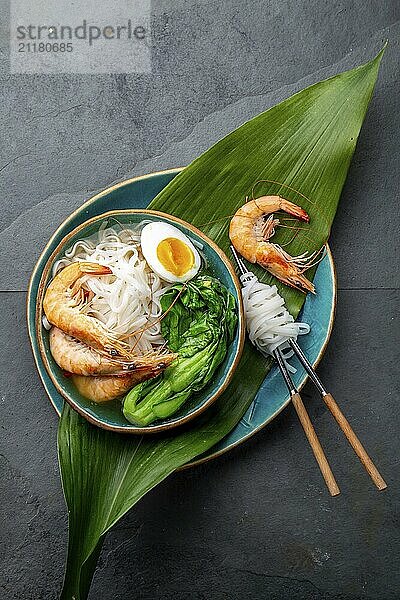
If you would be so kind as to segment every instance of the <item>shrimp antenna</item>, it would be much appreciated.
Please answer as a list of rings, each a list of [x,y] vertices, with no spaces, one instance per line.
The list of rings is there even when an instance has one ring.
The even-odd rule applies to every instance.
[[[292,228],[295,229],[295,232],[288,242],[281,244],[281,247],[284,248],[286,246],[290,245],[294,240],[297,236],[301,228]],[[281,226],[280,224],[279,226]]]
[[[108,218],[111,220],[109,221],[114,221],[120,228],[120,233],[123,231],[129,231],[131,240],[135,243],[137,243],[137,240],[135,240],[135,231],[137,227],[138,223],[133,224],[131,223],[123,223],[116,218],[112,216]]]
[[[218,222],[233,218],[234,215],[233,214],[231,215],[227,215],[210,221],[197,225],[198,228],[204,227]]]
[[[115,232],[118,236],[122,231],[128,231],[130,234],[130,239],[132,243],[137,244],[139,240],[135,239],[135,232],[130,230],[130,226],[134,225],[133,229],[135,229],[135,226],[140,225],[137,223],[133,224],[129,223],[123,223],[113,216],[105,218],[100,227],[99,232],[109,228],[112,228],[115,223],[120,230]]]
[[[267,179],[261,179],[256,182],[253,186],[251,192],[252,197],[253,201],[255,199],[254,195],[254,191],[257,185],[264,182],[269,183],[276,184],[291,190],[298,194],[300,196],[307,200],[310,204],[314,205],[315,203],[310,200],[307,196],[295,188],[290,186],[287,184],[278,181]]]
[[[175,304],[179,299],[183,292],[183,291],[187,289],[187,283],[184,283],[173,301],[166,311],[160,315],[157,319],[143,327],[130,334],[129,335],[136,336],[137,340],[136,341],[131,349],[133,351],[136,347],[144,333],[156,324],[160,323],[169,312]],[[120,339],[125,339],[128,335],[127,334]]]

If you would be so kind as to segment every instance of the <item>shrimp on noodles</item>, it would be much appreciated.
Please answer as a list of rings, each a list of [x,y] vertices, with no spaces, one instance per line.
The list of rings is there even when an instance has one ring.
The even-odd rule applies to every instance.
[[[80,394],[91,401],[98,403],[107,402],[119,398],[125,394],[135,385],[143,381],[158,375],[161,369],[153,369],[149,368],[142,371],[120,376],[92,376],[72,375],[71,379]]]
[[[153,352],[150,356],[144,355],[135,357],[132,361],[126,362],[110,358],[102,354],[80,341],[68,335],[56,327],[52,327],[49,333],[50,350],[53,357],[59,366],[65,371],[74,374],[86,376],[103,375],[123,375],[135,373],[146,372],[149,368],[161,370],[171,364],[177,355],[172,353],[160,353],[156,356]]]
[[[120,340],[108,330],[104,326],[97,318],[83,313],[81,309],[85,306],[87,295],[82,286],[82,281],[85,276],[102,276],[112,274],[112,270],[105,266],[88,262],[78,262],[67,266],[60,271],[51,282],[44,295],[43,307],[47,320],[52,324],[71,336],[83,342],[94,349],[104,352],[110,356],[129,358],[130,354],[128,345]]]

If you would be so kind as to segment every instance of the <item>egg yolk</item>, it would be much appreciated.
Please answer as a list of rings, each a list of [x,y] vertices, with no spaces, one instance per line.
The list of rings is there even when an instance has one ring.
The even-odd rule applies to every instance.
[[[179,277],[184,275],[194,266],[194,255],[192,251],[182,240],[175,238],[164,238],[159,244],[157,248],[157,258],[165,269],[169,272]]]

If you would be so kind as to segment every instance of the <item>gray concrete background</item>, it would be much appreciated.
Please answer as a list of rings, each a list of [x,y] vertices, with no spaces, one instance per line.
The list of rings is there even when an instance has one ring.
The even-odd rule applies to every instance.
[[[383,493],[376,492],[312,388],[308,384],[303,395],[341,486],[341,497],[329,498],[292,408],[288,408],[265,430],[223,458],[172,477],[148,495],[108,535],[90,598],[161,600],[328,599],[354,600],[359,599],[394,600],[400,598],[399,499],[399,279],[398,246],[399,204],[399,5],[398,1],[258,1],[158,0],[153,7],[153,71],[151,75],[67,76],[10,76],[7,59],[7,5],[2,6],[0,108],[1,112],[0,191],[2,202],[0,249],[2,270],[0,327],[2,335],[0,407],[0,525],[0,599],[57,599],[62,579],[67,535],[66,512],[59,480],[56,453],[57,420],[38,379],[28,343],[25,324],[25,293],[30,272],[51,231],[77,206],[94,191],[132,175],[185,164],[238,124],[309,84],[369,59],[389,39],[376,89],[357,148],[332,233],[331,244],[338,271],[339,290],[336,324],[320,372],[384,473],[390,487]]]

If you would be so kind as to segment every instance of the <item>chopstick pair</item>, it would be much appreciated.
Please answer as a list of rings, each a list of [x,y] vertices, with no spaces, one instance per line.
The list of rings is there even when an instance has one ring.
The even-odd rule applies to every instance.
[[[356,454],[379,491],[384,489],[388,486],[352,428],[347,419],[330,393],[326,391],[320,379],[300,347],[295,340],[289,340],[289,344],[310,377],[326,405],[338,424]]]
[[[312,366],[295,340],[288,340],[291,347],[313,382],[333,416],[374,483],[379,490],[385,489],[387,485],[336,402],[331,394],[327,392]],[[323,476],[329,491],[333,497],[341,493],[334,476],[301,397],[291,377],[279,348],[277,348],[273,353],[289,391],[292,402]],[[248,270],[232,245],[231,250],[241,274],[245,275]]]
[[[332,496],[340,495],[340,490],[334,476],[323,449],[321,445],[301,397],[288,371],[279,347],[273,353],[289,391],[292,402],[315,457],[329,491]]]

